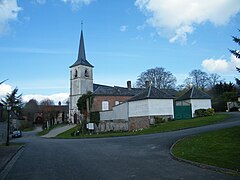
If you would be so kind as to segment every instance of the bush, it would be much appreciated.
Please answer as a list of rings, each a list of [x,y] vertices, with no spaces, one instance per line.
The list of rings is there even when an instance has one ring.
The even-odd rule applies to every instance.
[[[100,121],[100,114],[97,110],[96,112],[90,112],[90,122],[92,123],[96,123],[98,125]]]
[[[195,110],[195,116],[198,117],[211,116],[215,114],[213,113],[215,113],[213,108],[210,108],[206,109],[199,109]]]

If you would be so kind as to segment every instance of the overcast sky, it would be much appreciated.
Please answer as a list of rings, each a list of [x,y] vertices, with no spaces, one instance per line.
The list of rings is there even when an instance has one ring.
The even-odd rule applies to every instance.
[[[240,22],[240,5],[239,0],[125,0],[118,1],[112,0],[0,0],[0,80],[9,79],[4,84],[0,85],[0,96],[4,96],[17,86],[25,101],[34,98],[39,101],[47,97],[57,102],[67,99],[69,92],[69,66],[76,62],[82,20],[86,53],[88,61],[94,65],[94,82],[109,85],[126,86],[126,81],[131,80],[134,84],[138,76],[144,71],[150,68],[162,67],[171,72],[176,76],[180,85],[192,70],[199,69],[208,73],[216,73],[228,82],[231,81],[235,83],[234,78],[240,75],[235,71],[235,66],[240,66],[240,60],[235,58],[229,53],[228,49],[240,49],[232,40],[231,35],[239,36]]]

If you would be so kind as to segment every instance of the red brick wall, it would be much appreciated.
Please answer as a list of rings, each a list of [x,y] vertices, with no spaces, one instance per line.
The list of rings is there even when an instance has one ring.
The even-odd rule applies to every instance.
[[[109,110],[112,110],[112,107],[115,106],[115,101],[124,102],[130,99],[133,96],[95,96],[94,99],[92,110],[93,111],[102,111],[102,101],[108,101],[109,103]]]

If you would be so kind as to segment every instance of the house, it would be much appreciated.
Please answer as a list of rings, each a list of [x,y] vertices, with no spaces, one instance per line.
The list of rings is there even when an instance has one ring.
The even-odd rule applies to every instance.
[[[195,117],[195,110],[200,109],[205,109],[212,108],[211,100],[211,96],[210,96],[204,92],[194,86],[191,88],[185,93],[181,96],[175,100],[175,110],[174,108],[175,114],[175,119],[183,119]]]
[[[127,101],[114,107],[112,111],[104,111],[100,112],[100,123],[98,127],[99,131],[128,131],[146,128],[153,124],[156,117],[166,119],[174,119],[174,107],[173,103],[174,97],[167,93],[152,86],[148,86],[150,87],[141,90],[141,92],[137,94]]]

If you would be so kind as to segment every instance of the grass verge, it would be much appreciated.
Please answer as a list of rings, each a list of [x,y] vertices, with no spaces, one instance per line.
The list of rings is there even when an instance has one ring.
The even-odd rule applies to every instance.
[[[164,132],[173,131],[182,129],[195,127],[207,125],[223,121],[224,120],[230,116],[226,114],[215,114],[217,115],[197,118],[185,120],[178,120],[154,125],[140,131],[128,132],[112,132],[95,134],[91,135],[87,134],[80,134],[80,136],[71,136],[71,133],[76,131],[78,130],[80,126],[77,126],[71,129],[56,136],[58,138],[89,138],[108,137],[122,136],[137,135],[148,134]]]
[[[48,128],[49,129],[44,129],[43,131],[36,133],[39,135],[37,136],[41,136],[45,135],[53,129],[56,128],[64,126],[66,124],[62,125],[64,124],[55,124],[57,125],[53,125]]]
[[[176,144],[173,148],[173,154],[178,157],[192,161],[210,165],[229,169],[240,172],[240,126],[231,128],[201,134],[191,137],[185,139]]]

